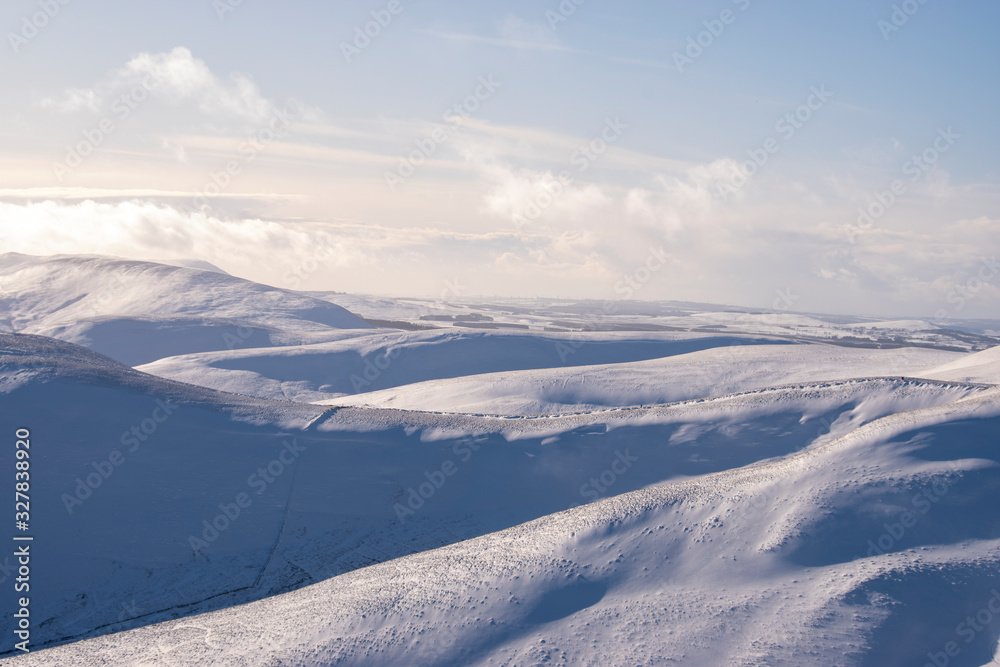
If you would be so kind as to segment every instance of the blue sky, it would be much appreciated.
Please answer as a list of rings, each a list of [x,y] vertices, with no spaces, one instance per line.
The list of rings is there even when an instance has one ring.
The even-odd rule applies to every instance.
[[[796,310],[946,318],[995,317],[1000,310],[1000,277],[990,268],[1000,240],[996,119],[1000,46],[993,36],[1000,8],[991,2],[852,2],[765,3],[754,0],[662,3],[586,1],[478,3],[439,2],[269,3],[259,0],[185,0],[169,3],[11,1],[5,4],[0,175],[0,249],[36,253],[104,253],[158,259],[199,257],[245,277],[282,286],[403,295],[435,295],[456,279],[470,295],[501,294],[605,298],[655,250],[670,257],[633,298],[697,300],[772,308],[777,293],[793,294]],[[366,25],[376,36],[343,53]]]

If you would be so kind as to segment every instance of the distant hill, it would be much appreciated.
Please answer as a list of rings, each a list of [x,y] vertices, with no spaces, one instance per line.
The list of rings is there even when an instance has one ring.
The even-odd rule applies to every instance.
[[[0,255],[0,331],[41,334],[81,344],[132,366],[177,354],[248,347],[266,347],[271,345],[331,339],[341,329],[372,329],[368,323],[338,305],[294,292],[256,283],[207,268],[191,268],[97,256],[63,256],[41,257],[10,253]]]

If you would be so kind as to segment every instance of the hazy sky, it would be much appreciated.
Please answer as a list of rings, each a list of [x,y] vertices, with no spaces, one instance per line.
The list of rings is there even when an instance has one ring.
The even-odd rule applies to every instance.
[[[0,250],[38,254],[99,253],[151,259],[198,258],[245,277],[281,286],[397,295],[488,294],[692,300],[808,311],[956,318],[1000,316],[999,39],[1000,3],[843,0],[771,3],[750,0],[659,3],[599,0],[520,2],[268,2],[264,0],[176,0],[166,3],[95,0],[6,0],[0,107]]]

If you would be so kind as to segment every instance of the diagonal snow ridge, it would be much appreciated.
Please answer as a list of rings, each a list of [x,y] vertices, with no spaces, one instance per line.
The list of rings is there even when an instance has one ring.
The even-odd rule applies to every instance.
[[[809,403],[819,398],[835,401],[844,401],[856,396],[860,402],[868,401],[876,406],[881,402],[892,403],[895,407],[882,409],[910,410],[940,402],[949,402],[992,389],[993,385],[894,377],[863,377],[844,380],[779,385],[711,397],[693,399],[658,405],[605,408],[575,413],[507,416],[343,405],[318,427],[322,430],[381,430],[407,426],[413,430],[428,429],[427,439],[433,439],[438,434],[469,434],[502,432],[510,439],[540,435],[551,436],[592,424],[601,424],[610,429],[625,425],[664,424],[685,420],[710,420],[721,410],[732,412],[756,409],[768,402],[800,408],[805,419],[818,413],[820,408]],[[862,417],[866,411],[855,408]]]

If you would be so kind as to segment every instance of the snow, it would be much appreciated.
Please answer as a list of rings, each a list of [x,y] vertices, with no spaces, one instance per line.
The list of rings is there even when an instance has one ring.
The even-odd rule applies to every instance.
[[[371,329],[369,324],[340,307],[308,296],[253,283],[218,272],[102,257],[55,256],[42,258],[10,253],[0,256],[0,331],[40,334],[79,343],[133,365],[148,362],[172,354],[274,344],[283,332],[295,332],[295,342],[335,337],[342,329]]]
[[[401,321],[424,326],[461,327],[469,324],[425,320],[424,317],[489,317],[493,326],[517,325],[535,331],[666,331],[775,337],[802,342],[833,342],[843,346],[885,348],[915,345],[962,352],[977,351],[1000,344],[1000,331],[996,320],[951,320],[931,322],[920,320],[881,320],[870,317],[834,316],[785,310],[760,310],[682,302],[598,301],[578,301],[546,299],[444,298],[450,293],[447,289],[439,299],[399,299],[382,296],[349,295],[317,292],[312,295],[341,305],[366,318]]]
[[[736,345],[783,345],[786,341],[699,334],[591,334],[443,329],[428,331],[381,331],[356,335],[325,343],[227,351],[169,357],[140,367],[143,371],[180,381],[267,398],[290,398],[303,401],[316,401],[426,381],[496,372],[553,369],[556,376],[575,373],[563,369],[668,357]]]
[[[977,353],[966,355],[956,360],[928,370],[921,374],[923,377],[964,382],[976,382],[994,384],[1000,384],[1000,347],[995,347]]]
[[[634,491],[452,545],[360,569],[257,602],[89,640],[22,658],[23,664],[183,664],[192,660],[221,665],[269,664],[284,661],[294,664],[666,664],[859,664],[866,655],[883,664],[917,664],[952,641],[964,641],[955,630],[970,610],[985,608],[999,582],[1000,544],[996,531],[975,526],[984,509],[1000,499],[996,480],[998,456],[994,441],[980,437],[1000,425],[997,389],[940,406],[887,416],[815,449],[756,465]],[[941,503],[883,553],[866,554],[867,543],[886,534],[882,525],[935,483],[944,488]],[[966,664],[984,664],[994,654],[1000,629],[992,626],[961,645]],[[949,455],[952,434],[972,441],[957,459]],[[870,504],[874,495],[896,502],[891,512]]]
[[[171,260],[161,260],[159,263],[186,268],[209,271],[229,275],[226,271],[211,263],[203,260],[195,259],[186,259],[180,258]]]
[[[18,665],[532,665],[537,664],[922,665],[944,654],[950,665],[986,665],[1000,651],[1000,614],[989,611],[994,592],[1000,606],[1000,378],[1000,346],[963,354],[948,333],[929,336],[918,321],[876,322],[790,314],[759,314],[661,305],[657,321],[693,320],[687,329],[627,331],[636,314],[606,323],[623,331],[542,331],[576,307],[541,303],[522,307],[530,331],[488,331],[449,326],[425,331],[378,330],[333,303],[204,270],[98,257],[36,258],[0,255],[0,316],[14,333],[0,333],[0,429],[32,431],[32,649],[26,656],[0,645],[0,663]],[[369,318],[417,321],[429,302],[326,294]],[[854,326],[900,339],[886,349],[841,344]],[[997,324],[984,323],[962,349],[986,345]],[[482,303],[435,305],[444,314],[483,312]],[[10,595],[0,615],[0,636],[13,637]],[[246,334],[231,346],[218,342],[228,330]],[[0,555],[0,578],[12,563]],[[714,321],[725,329],[695,332]]]
[[[930,362],[961,357],[958,353],[916,348],[873,350],[819,345],[721,345],[710,349],[645,361],[594,365],[582,367],[495,373],[413,383],[398,388],[376,391],[321,401],[324,405],[359,405],[419,410],[504,414],[549,414],[615,406],[657,404],[752,390],[775,385],[817,379],[838,380],[867,375],[919,375]]]

